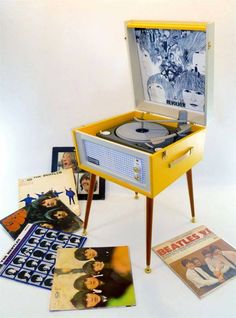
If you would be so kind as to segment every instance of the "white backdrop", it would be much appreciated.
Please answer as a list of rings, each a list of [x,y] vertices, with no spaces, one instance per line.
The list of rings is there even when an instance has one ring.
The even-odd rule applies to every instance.
[[[228,207],[231,212],[235,208],[236,174],[235,120],[236,116],[236,65],[235,58],[236,38],[235,34],[236,26],[235,14],[236,4],[235,0],[119,0],[17,0],[0,0],[0,100],[0,144],[1,154],[0,177],[0,218],[17,209],[17,179],[35,175],[50,171],[51,161],[51,150],[53,146],[72,146],[71,129],[84,124],[128,111],[134,108],[134,101],[127,46],[125,40],[124,21],[132,19],[203,21],[211,21],[215,23],[214,107],[213,116],[208,128],[204,160],[194,170],[198,187],[202,187],[207,195],[213,202],[208,202],[208,206],[215,205],[214,211],[218,217],[219,228],[229,234],[229,238],[233,239],[234,227],[236,223],[235,216],[225,214],[222,207]],[[108,184],[106,194],[118,195],[125,193],[124,189]],[[218,197],[212,193],[217,186],[221,200],[221,208],[213,201]]]
[[[145,19],[211,21],[215,22],[215,37],[214,116],[208,130],[205,161],[201,168],[202,175],[231,183],[236,179],[235,166],[236,154],[234,136],[234,121],[236,113],[235,100],[236,75],[235,54],[236,40],[235,31],[236,23],[234,14],[236,7],[235,1],[210,0],[206,1],[173,0],[113,1],[106,0],[80,1],[37,1],[4,1],[0,0],[0,16],[1,22],[0,37],[1,62],[0,66],[1,82],[0,92],[1,100],[1,138],[1,168],[0,193],[5,195],[1,200],[3,210],[9,207],[9,203],[17,192],[16,180],[20,177],[24,177],[44,172],[50,169],[51,146],[72,145],[71,128],[133,109],[134,105],[131,76],[124,30],[124,21],[131,19]],[[4,191],[7,187],[11,191]]]

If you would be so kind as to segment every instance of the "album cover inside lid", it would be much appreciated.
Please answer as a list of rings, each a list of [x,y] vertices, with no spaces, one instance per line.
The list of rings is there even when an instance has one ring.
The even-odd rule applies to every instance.
[[[188,29],[188,24],[178,24],[162,23],[152,24],[128,23],[128,36],[134,89],[137,108],[172,117],[177,118],[179,110],[184,109],[188,111],[190,120],[199,124],[206,124],[206,110],[208,106],[208,99],[210,84],[208,73],[209,71],[209,35],[207,31],[207,24],[190,24]]]

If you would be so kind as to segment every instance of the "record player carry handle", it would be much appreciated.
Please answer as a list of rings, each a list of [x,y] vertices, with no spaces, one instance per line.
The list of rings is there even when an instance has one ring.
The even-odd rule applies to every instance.
[[[183,160],[191,155],[194,147],[189,148],[181,157],[180,157],[174,160],[167,165],[169,166],[167,167],[172,168],[177,164]]]

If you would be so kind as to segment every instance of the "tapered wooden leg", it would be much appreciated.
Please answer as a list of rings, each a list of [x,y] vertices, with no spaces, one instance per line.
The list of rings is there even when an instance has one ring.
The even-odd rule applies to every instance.
[[[85,235],[87,234],[87,230],[86,232],[89,217],[91,205],[93,197],[95,183],[96,179],[96,175],[95,174],[91,174],[90,183],[88,194],[86,208],[84,224],[84,228],[83,233]]]
[[[188,170],[186,174],[187,178],[188,188],[190,203],[191,210],[192,222],[193,223],[197,222],[196,221],[195,215],[194,202],[193,190],[192,175],[192,170],[190,170],[192,169]]]
[[[153,199],[146,197],[146,266],[145,271],[146,273],[150,273],[151,271],[150,265],[151,261],[151,251],[152,235],[152,231],[153,213]]]

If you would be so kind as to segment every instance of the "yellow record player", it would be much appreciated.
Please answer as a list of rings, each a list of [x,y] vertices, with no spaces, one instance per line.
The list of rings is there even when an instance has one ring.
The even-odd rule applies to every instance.
[[[91,179],[85,216],[84,231],[86,232],[96,176],[99,176],[123,186],[146,196],[146,272],[150,272],[153,202],[154,197],[186,172],[187,177],[192,219],[194,223],[195,218],[191,168],[203,158],[206,123],[206,114],[212,104],[213,54],[213,24],[206,23],[184,22],[128,21],[126,25],[127,38],[130,57],[135,98],[136,110],[74,129],[73,133],[77,157],[80,167],[91,173]]]

